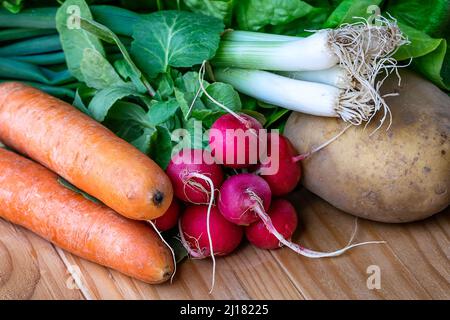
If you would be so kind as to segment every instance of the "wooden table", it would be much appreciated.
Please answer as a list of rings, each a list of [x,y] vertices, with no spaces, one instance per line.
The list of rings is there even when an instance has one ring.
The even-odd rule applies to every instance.
[[[0,299],[10,298],[37,299],[450,299],[450,208],[445,211],[424,221],[399,225],[385,224],[360,220],[356,241],[385,240],[388,244],[372,245],[356,248],[340,257],[315,260],[301,257],[285,248],[273,251],[259,250],[246,243],[234,254],[218,260],[216,286],[212,294],[208,294],[211,274],[211,261],[186,260],[180,264],[173,284],[148,285],[114,271],[76,257],[57,248],[34,234],[0,219]],[[293,194],[302,225],[293,240],[308,247],[320,250],[333,250],[345,245],[353,230],[355,218],[336,209],[304,190]],[[79,289],[68,268],[75,275],[80,275],[83,289]],[[378,290],[376,280],[380,280]]]

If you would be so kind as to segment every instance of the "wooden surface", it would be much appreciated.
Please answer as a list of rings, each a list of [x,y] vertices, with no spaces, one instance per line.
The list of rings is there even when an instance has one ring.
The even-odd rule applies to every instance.
[[[285,248],[273,251],[258,250],[246,243],[234,254],[218,260],[216,286],[212,294],[208,294],[211,274],[211,261],[185,260],[179,267],[173,284],[149,285],[66,253],[28,231],[0,219],[0,299],[309,299],[450,299],[450,208],[445,211],[424,221],[409,224],[391,225],[359,220],[357,241],[384,240],[388,243],[356,248],[340,257],[315,260],[301,257]],[[339,211],[305,190],[293,194],[300,219],[301,225],[293,240],[316,250],[333,250],[345,245],[353,230],[355,218]],[[368,289],[368,268],[379,268],[380,288]]]

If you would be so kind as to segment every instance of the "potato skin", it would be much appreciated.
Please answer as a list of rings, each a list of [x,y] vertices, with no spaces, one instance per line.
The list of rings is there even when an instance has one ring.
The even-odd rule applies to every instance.
[[[385,98],[392,112],[393,122],[388,132],[385,126],[370,136],[378,124],[380,117],[375,118],[364,131],[364,126],[352,127],[337,140],[302,163],[304,171],[303,185],[308,189],[339,209],[357,216],[377,221],[394,223],[414,221],[426,218],[446,208],[450,202],[450,98],[435,86],[411,72],[403,72],[401,88],[397,86],[398,81],[394,76],[387,80],[383,87],[385,92],[399,92],[400,96]],[[293,113],[288,120],[284,132],[299,152],[305,152],[336,135],[346,124],[339,119],[318,117],[297,113]]]

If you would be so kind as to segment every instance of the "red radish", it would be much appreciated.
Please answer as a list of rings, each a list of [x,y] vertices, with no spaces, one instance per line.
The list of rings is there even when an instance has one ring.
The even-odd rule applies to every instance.
[[[209,131],[209,145],[212,151],[211,152],[217,161],[227,167],[236,168],[245,168],[257,163],[259,154],[266,150],[262,150],[266,145],[264,138],[261,137],[264,143],[260,143],[260,130],[264,128],[257,120],[245,114],[234,115],[232,114],[225,114],[216,120]]]
[[[298,222],[297,214],[294,208],[289,201],[282,199],[276,199],[272,204],[268,213],[269,216],[276,230],[286,239],[290,239],[297,228]],[[259,248],[266,249],[275,249],[280,247],[280,241],[272,234],[268,230],[262,220],[256,222],[245,228],[245,234],[250,243]]]
[[[206,204],[210,201],[211,195],[208,179],[212,182],[214,188],[219,188],[224,180],[223,172],[221,166],[215,163],[209,151],[198,149],[184,149],[173,156],[166,170],[166,172],[170,179],[173,185],[176,197],[184,201],[197,204]]]
[[[261,163],[258,167],[257,171],[261,176],[269,185],[273,195],[277,196],[284,195],[292,191],[299,183],[301,176],[301,168],[298,162],[302,158],[296,157],[295,149],[287,138],[277,133],[271,133],[268,137],[268,147],[267,158],[261,161]]]
[[[207,220],[208,206],[204,205],[195,205],[187,207],[180,220],[180,233],[184,239],[183,244],[187,246],[187,249],[192,257],[197,258],[205,258],[211,256],[210,245],[207,234]],[[243,235],[243,228],[229,222],[222,216],[217,207],[213,206],[210,212],[210,233],[214,255],[221,256],[229,254],[235,250],[241,242]]]
[[[238,225],[248,225],[259,220],[260,219],[255,209],[257,207],[261,207],[265,212],[269,209],[271,198],[271,191],[267,182],[257,175],[248,173],[242,173],[230,177],[225,181],[220,189],[218,205],[219,209],[226,219]]]
[[[319,252],[308,249],[287,240],[275,227],[271,219],[267,213],[270,202],[271,194],[270,187],[264,179],[254,174],[238,174],[227,179],[223,184],[220,190],[218,206],[220,211],[225,218],[230,221],[240,225],[247,225],[258,220],[259,217],[269,232],[276,237],[281,244],[286,246],[301,255],[312,258],[317,258],[337,256],[354,247],[370,243],[381,243],[379,242],[369,242],[353,244],[349,244],[343,248],[332,252]]]
[[[173,198],[172,203],[164,214],[164,215],[153,220],[153,222],[158,230],[162,232],[166,231],[170,229],[171,229],[177,225],[177,223],[180,211],[180,206],[179,201],[175,198]]]

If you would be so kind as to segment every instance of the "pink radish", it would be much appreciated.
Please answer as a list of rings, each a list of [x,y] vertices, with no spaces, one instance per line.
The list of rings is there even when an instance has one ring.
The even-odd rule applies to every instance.
[[[273,195],[277,196],[284,195],[292,191],[299,183],[301,176],[301,168],[298,161],[302,159],[301,157],[296,157],[296,152],[289,140],[285,137],[277,133],[271,133],[268,137],[268,147],[267,158],[262,160],[256,172],[262,175],[261,176],[269,185]]]
[[[290,239],[297,228],[298,222],[297,214],[294,208],[289,201],[282,199],[276,199],[272,204],[268,213],[273,225],[285,239]],[[272,234],[268,230],[262,220],[256,222],[245,228],[245,234],[250,243],[259,248],[266,249],[275,249],[280,247],[280,241]]]
[[[180,211],[180,206],[179,201],[175,198],[173,198],[172,203],[164,214],[164,215],[153,220],[153,222],[158,230],[162,232],[169,230],[176,226],[177,224]]]
[[[191,257],[201,259],[211,257],[213,264],[212,273],[212,277],[210,293],[213,291],[215,283],[215,268],[216,270],[215,254],[221,256],[226,255],[234,251],[241,242],[243,235],[243,229],[240,227],[231,223],[224,218],[216,207],[211,206],[211,201],[209,206],[195,205],[187,208],[179,221],[179,232],[182,244],[186,249]]]
[[[242,173],[230,177],[225,181],[220,189],[218,205],[219,209],[226,219],[238,225],[248,225],[259,220],[260,219],[255,209],[260,207],[264,210],[268,210],[271,202],[271,191],[267,182],[259,176],[248,173]]]
[[[260,143],[260,130],[264,128],[257,120],[245,114],[239,114],[238,118],[232,114],[225,114],[216,120],[209,131],[209,144],[212,154],[219,163],[232,168],[244,168],[257,163],[259,154],[265,149],[266,143]]]
[[[271,219],[267,213],[271,196],[270,187],[264,179],[254,174],[238,174],[227,179],[223,184],[220,190],[218,206],[221,212],[227,220],[240,225],[247,225],[258,220],[259,217],[269,232],[276,237],[281,244],[286,246],[301,255],[312,258],[317,258],[337,256],[354,247],[370,243],[383,243],[381,242],[368,242],[353,244],[349,244],[343,248],[332,252],[319,252],[308,249],[287,240],[275,227]]]
[[[195,258],[205,258],[211,256],[210,245],[207,234],[207,220],[208,206],[204,205],[193,205],[187,207],[180,220],[180,232],[183,239],[183,243],[191,256]],[[243,228],[232,223],[226,220],[215,206],[210,210],[210,231],[212,243],[212,247],[215,255],[222,256],[229,254],[235,250],[241,242],[243,235]]]
[[[209,151],[198,149],[184,149],[173,156],[166,170],[166,172],[170,179],[173,185],[176,197],[184,201],[197,204],[207,204],[210,200],[211,196],[209,183],[205,177],[211,180],[214,188],[219,188],[224,180],[223,172],[221,166],[215,163]]]

